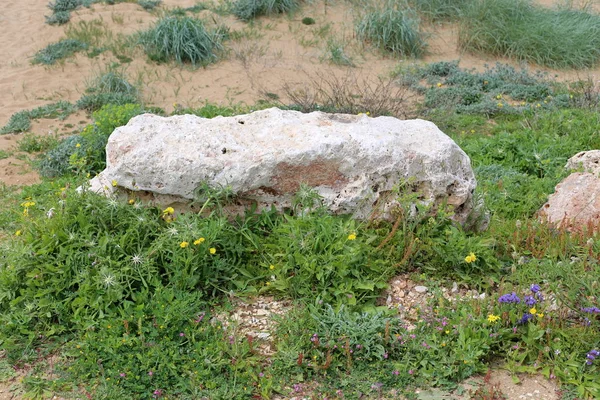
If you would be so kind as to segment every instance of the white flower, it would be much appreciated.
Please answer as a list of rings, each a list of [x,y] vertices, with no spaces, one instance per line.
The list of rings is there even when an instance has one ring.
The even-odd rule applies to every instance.
[[[50,208],[52,209],[49,209],[46,213],[47,218],[49,219],[53,218],[55,209],[54,208]]]
[[[106,288],[108,288],[116,285],[116,280],[115,276],[109,273],[106,273],[102,278],[102,282]]]
[[[178,232],[176,228],[174,227],[170,227],[172,228],[169,228],[167,232],[171,235],[174,236],[178,234]]]
[[[140,265],[143,261],[142,257],[138,254],[134,254],[136,255],[132,256],[132,263],[136,265]]]

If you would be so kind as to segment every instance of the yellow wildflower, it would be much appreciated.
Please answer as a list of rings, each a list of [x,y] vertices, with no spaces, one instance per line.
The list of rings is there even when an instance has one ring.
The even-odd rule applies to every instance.
[[[493,323],[498,322],[496,321],[500,320],[500,316],[492,314],[489,314],[487,318],[488,322]]]
[[[537,315],[540,319],[541,318],[545,315],[542,313],[537,313]]]
[[[194,245],[198,245],[204,242],[205,240],[206,239],[202,237],[200,238],[199,238],[193,242]]]
[[[270,265],[269,268],[270,270],[274,270],[275,268],[275,266],[274,265]]]
[[[352,234],[348,235],[347,239],[351,241],[356,239],[356,234],[354,233],[350,233]]]
[[[134,199],[130,199],[128,202],[128,204],[132,205],[136,202],[135,201]]]
[[[184,241],[180,243],[180,247],[183,248],[185,248],[189,246],[189,242],[185,241]]]
[[[529,311],[529,313],[534,315],[538,313],[537,312],[536,308],[531,308]]]
[[[34,206],[36,203],[32,201],[26,201],[21,204],[22,207],[26,208]]]
[[[116,187],[118,184],[116,180],[112,180],[111,184],[112,184],[113,187]]]
[[[439,83],[438,81],[437,86],[438,88],[442,87],[442,83]]]
[[[471,263],[477,260],[477,258],[473,252],[472,252],[467,256],[465,258],[465,262],[467,263]]]
[[[167,207],[164,211],[163,209],[163,214],[167,215],[171,215],[174,214],[174,209],[171,207]]]
[[[502,99],[502,95],[500,94],[499,94],[495,97],[499,100]]]
[[[20,230],[18,230],[15,232],[15,236],[20,236],[22,235],[22,231]]]
[[[498,108],[502,108],[503,107],[503,103],[500,103],[500,101],[497,105]]]
[[[78,142],[76,145],[76,148],[80,148],[81,146],[80,142],[79,144]]]
[[[267,281],[266,284],[266,286],[270,286],[271,283]]]
[[[216,248],[213,247],[209,249],[210,254],[214,254],[212,255],[216,254]]]

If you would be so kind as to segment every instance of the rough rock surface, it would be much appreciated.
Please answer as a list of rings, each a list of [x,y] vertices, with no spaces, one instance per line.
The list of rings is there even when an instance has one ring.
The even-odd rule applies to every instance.
[[[591,227],[597,227],[600,221],[600,179],[594,174],[577,172],[571,174],[557,185],[553,194],[549,196],[547,203],[540,209],[539,213],[540,217],[558,226],[571,230],[575,230],[590,226]]]
[[[583,151],[578,153],[569,159],[565,167],[569,170],[576,170],[583,171],[589,173],[594,174],[598,176],[600,172],[600,150],[592,150],[590,151]]]
[[[444,202],[455,207],[455,219],[463,223],[473,208],[472,194],[476,184],[469,157],[448,137],[431,122],[420,120],[400,120],[390,117],[371,118],[365,115],[361,116],[315,112],[309,114],[272,108],[244,115],[206,119],[191,115],[164,117],[146,114],[134,118],[125,126],[116,129],[110,137],[107,146],[107,168],[90,182],[91,190],[109,195],[120,188],[135,191],[147,191],[158,197],[156,202],[163,203],[165,198],[193,199],[195,188],[204,183],[212,187],[230,187],[242,204],[256,202],[260,206],[290,207],[293,196],[303,182],[314,188],[323,198],[326,206],[334,213],[353,213],[358,218],[369,218],[375,209],[385,218],[396,202],[391,190],[402,181],[409,181],[413,191],[419,192],[423,200],[438,203]]]

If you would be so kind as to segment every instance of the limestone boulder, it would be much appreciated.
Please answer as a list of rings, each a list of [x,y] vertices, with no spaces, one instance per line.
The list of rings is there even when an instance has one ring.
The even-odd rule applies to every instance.
[[[419,193],[423,201],[438,204],[444,202],[454,207],[456,220],[464,223],[473,208],[473,194],[476,184],[469,158],[459,146],[432,123],[424,120],[400,120],[390,117],[371,118],[365,115],[330,114],[318,112],[308,114],[272,108],[245,115],[207,119],[191,115],[164,117],[148,114],[135,117],[125,126],[117,128],[109,138],[107,146],[107,168],[90,182],[90,190],[111,195],[114,190],[146,191],[162,199],[192,199],[196,188],[203,183],[213,187],[230,187],[241,203],[255,202],[260,206],[290,207],[293,196],[304,183],[315,189],[323,198],[325,204],[332,213],[351,213],[357,218],[369,218],[376,209],[382,217],[390,217],[390,209],[396,205],[396,199],[392,194],[393,188],[401,182],[409,182],[412,190]]]
[[[547,203],[540,209],[539,213],[540,217],[553,224],[572,231],[576,231],[584,228],[597,226],[600,221],[600,180],[595,173],[584,172],[574,172],[558,184],[555,189],[555,193],[549,196]]]

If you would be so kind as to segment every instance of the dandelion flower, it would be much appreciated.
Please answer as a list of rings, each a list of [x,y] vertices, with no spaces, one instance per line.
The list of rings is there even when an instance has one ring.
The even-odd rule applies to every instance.
[[[478,259],[472,251],[468,256],[465,257],[465,262],[467,263],[471,263],[476,261]]]
[[[355,240],[356,238],[356,234],[354,233],[350,233],[352,234],[348,235],[347,239],[351,241]]]
[[[202,238],[199,238],[192,243],[195,245],[199,245],[205,241],[205,238],[201,237]]]
[[[214,255],[215,253],[216,255],[216,248],[213,247],[209,249],[209,253]]]
[[[164,211],[163,209],[163,214],[167,215],[171,215],[174,214],[174,209],[171,207],[167,207]]]
[[[180,243],[180,248],[185,248],[189,246],[189,242],[185,241],[184,241]]]
[[[497,322],[500,318],[500,316],[492,314],[489,314],[487,318],[488,322],[493,323]]]

